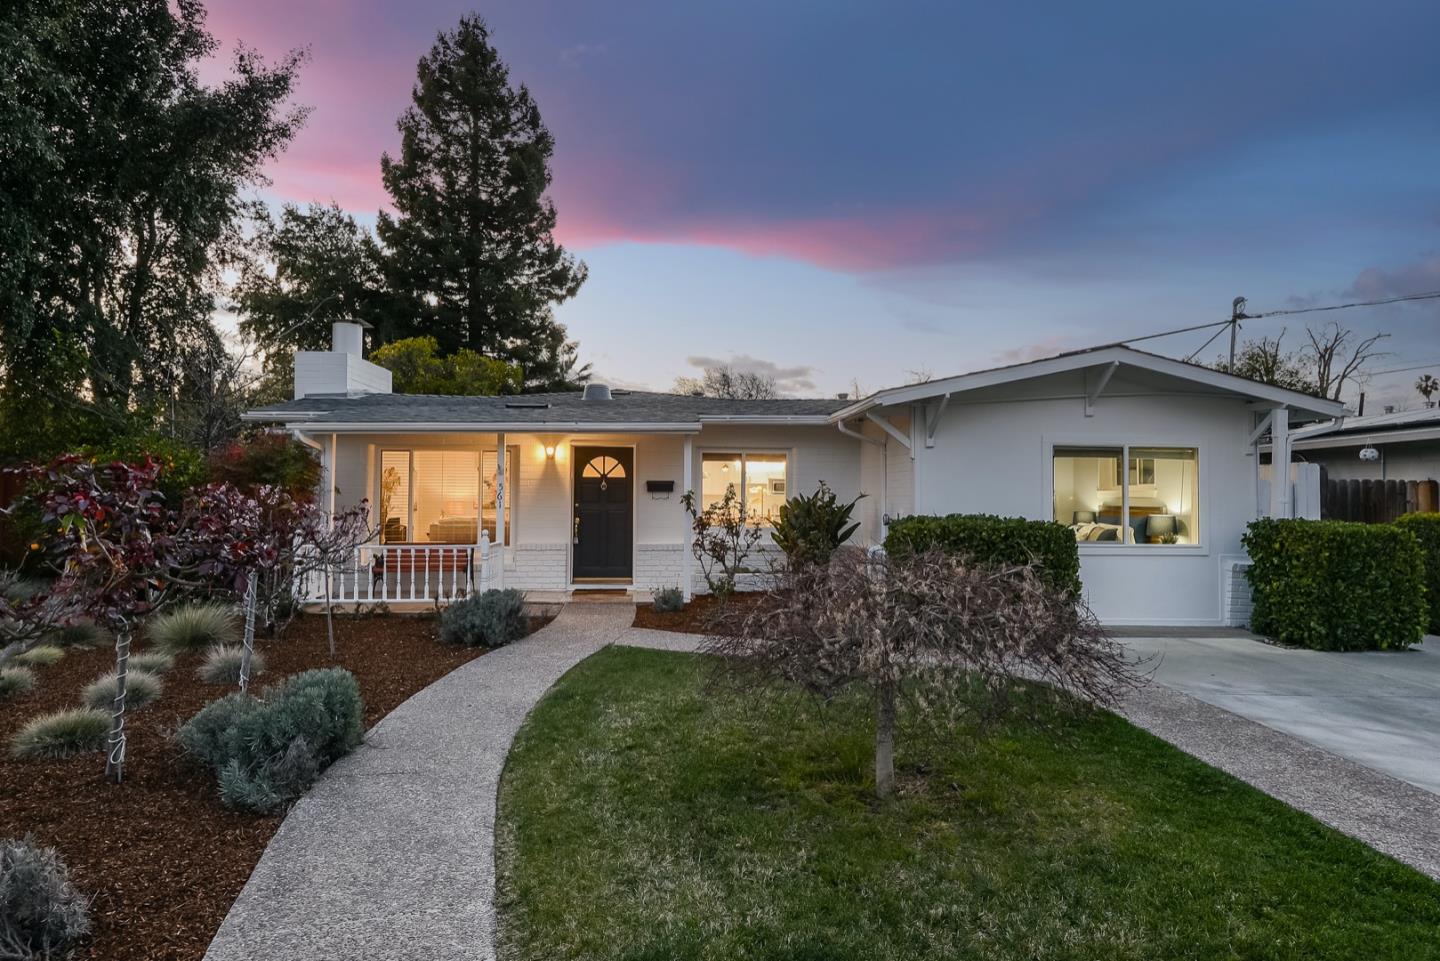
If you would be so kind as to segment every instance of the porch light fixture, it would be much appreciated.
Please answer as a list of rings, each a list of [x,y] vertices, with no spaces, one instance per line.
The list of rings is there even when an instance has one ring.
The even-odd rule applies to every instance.
[[[553,460],[556,452],[556,447],[552,444],[548,444],[544,446],[544,452],[547,459]]]
[[[1380,455],[1378,450],[1372,446],[1366,446],[1359,451],[1359,456],[1360,460],[1368,462],[1378,461]]]

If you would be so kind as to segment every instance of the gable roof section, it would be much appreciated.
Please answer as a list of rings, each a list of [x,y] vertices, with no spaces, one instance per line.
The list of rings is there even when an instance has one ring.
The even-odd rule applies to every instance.
[[[697,430],[705,423],[826,425],[831,414],[848,402],[840,400],[737,400],[640,391],[615,391],[610,400],[585,400],[579,391],[572,392],[502,396],[455,396],[406,394],[314,395],[254,410],[243,416],[247,421],[276,422],[312,430],[344,432],[382,431],[505,430]]]
[[[1143,370],[1247,398],[1256,402],[1269,403],[1322,417],[1340,417],[1345,411],[1341,403],[1214,370],[1203,366],[1124,346],[1112,345],[1069,352],[1049,358],[974,372],[881,391],[843,407],[830,416],[832,420],[847,420],[879,407],[903,404],[1005,384],[1112,364]]]

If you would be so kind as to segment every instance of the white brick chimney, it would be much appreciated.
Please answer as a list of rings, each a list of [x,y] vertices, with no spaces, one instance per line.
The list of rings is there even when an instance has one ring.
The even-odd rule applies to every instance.
[[[315,394],[342,394],[347,395],[392,392],[391,371],[363,359],[363,337],[366,324],[347,322],[337,322],[332,325],[332,349],[328,351],[297,351],[294,363],[294,395],[296,399]]]

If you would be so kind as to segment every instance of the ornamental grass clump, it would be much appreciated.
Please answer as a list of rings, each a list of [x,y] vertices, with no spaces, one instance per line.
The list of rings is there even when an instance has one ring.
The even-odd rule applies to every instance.
[[[207,602],[179,608],[157,615],[148,622],[147,629],[149,638],[156,647],[168,653],[177,653],[233,643],[239,638],[239,626],[235,610],[228,604]]]
[[[1019,716],[1041,723],[1059,709],[1085,710],[1092,705],[1109,706],[1138,679],[1118,646],[1069,590],[1051,585],[1035,565],[983,565],[936,547],[893,557],[841,548],[824,564],[789,567],[777,576],[776,589],[760,594],[753,604],[727,606],[720,611],[706,643],[725,679],[763,690],[777,684],[794,685],[827,701],[855,687],[870,694],[875,718],[875,790],[882,799],[894,795],[894,745],[901,717],[940,731],[981,733],[1002,717]]]
[[[0,669],[0,702],[22,695],[33,689],[36,683],[36,675],[32,669],[24,666],[8,666]]]
[[[305,671],[263,691],[259,698],[247,693],[232,693],[207,705],[179,730],[178,739],[187,753],[216,772],[222,801],[227,805],[264,813],[273,811],[300,797],[326,767],[358,745],[363,737],[363,706],[354,676],[341,668]]]
[[[31,667],[45,667],[52,666],[61,660],[64,656],[64,650],[53,645],[42,644],[16,655],[11,659],[14,664]]]
[[[652,600],[652,607],[656,612],[665,613],[671,613],[678,612],[684,609],[685,604],[683,592],[677,587],[667,587],[655,591]]]
[[[441,613],[440,636],[443,643],[470,646],[498,647],[519,639],[525,635],[527,626],[524,610],[523,595],[516,589],[486,591],[450,605]]]
[[[111,721],[110,713],[106,710],[86,707],[62,710],[38,716],[25,724],[13,735],[10,745],[11,756],[22,759],[44,759],[63,758],[82,753],[102,751],[106,745]]]
[[[92,621],[78,621],[58,628],[48,639],[49,643],[63,648],[76,647],[93,648],[106,646],[111,643],[112,637],[105,629]]]
[[[160,696],[163,690],[163,683],[158,676],[131,666],[126,672],[126,710],[139,710],[150,704]],[[88,707],[109,711],[113,706],[117,692],[117,675],[112,672],[101,676],[84,688],[81,698],[83,704]]]
[[[0,839],[0,958],[31,961],[65,957],[74,943],[89,932],[88,899],[76,890],[69,877],[68,869],[53,848],[40,845],[28,837],[22,840]]]
[[[128,667],[134,671],[142,671],[149,674],[156,675],[165,674],[174,667],[174,656],[158,651],[146,651],[138,653],[130,654],[128,658]]]
[[[214,684],[238,684],[244,656],[244,648],[240,645],[226,645],[210,649],[196,672],[198,677],[203,681]],[[259,651],[252,651],[250,661],[250,675],[253,679],[265,670],[265,659]]]

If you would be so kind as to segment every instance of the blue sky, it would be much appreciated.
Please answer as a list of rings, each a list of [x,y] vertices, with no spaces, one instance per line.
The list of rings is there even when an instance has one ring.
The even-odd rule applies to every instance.
[[[211,27],[226,45],[240,40],[269,54],[310,47],[297,99],[313,108],[308,127],[272,170],[272,199],[335,200],[369,221],[384,202],[377,156],[398,143],[393,121],[406,104],[416,59],[469,8],[484,15],[515,79],[530,86],[557,141],[554,190],[563,240],[590,265],[590,283],[558,312],[599,374],[618,382],[663,387],[707,357],[773,370],[793,393],[879,388],[925,373],[940,375],[1226,316],[1231,297],[1243,293],[1255,310],[1440,289],[1440,6],[1432,2],[1155,4],[755,3],[411,2],[228,0],[212,3]],[[1440,309],[1435,304],[1346,312],[1345,324],[1393,333],[1381,370],[1440,360]],[[1376,377],[1370,395],[1413,404],[1414,371]],[[1297,346],[1303,319],[1253,323],[1254,335],[1288,329]],[[1194,336],[1151,345],[1183,356],[1201,343]]]

